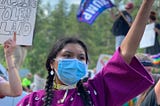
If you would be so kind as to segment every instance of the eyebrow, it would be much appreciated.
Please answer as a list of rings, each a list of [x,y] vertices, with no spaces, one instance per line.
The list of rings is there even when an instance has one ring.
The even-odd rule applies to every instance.
[[[69,53],[73,54],[73,52],[66,50],[62,53]],[[80,55],[84,55],[85,57],[85,53],[84,52],[82,53],[78,54]]]

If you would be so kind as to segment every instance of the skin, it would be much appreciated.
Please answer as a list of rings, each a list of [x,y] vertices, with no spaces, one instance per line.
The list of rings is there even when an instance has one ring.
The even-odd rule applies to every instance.
[[[135,20],[132,25],[128,33],[127,34],[127,35],[123,41],[120,47],[121,49],[121,54],[125,61],[129,64],[131,61],[136,52],[137,49],[139,45],[139,43],[142,37],[145,27],[146,24],[149,16],[149,14],[151,10],[152,5],[154,1],[155,0],[143,0],[143,1],[136,17]],[[141,15],[142,14],[144,15]]]
[[[159,80],[156,85],[154,89],[155,89],[156,99],[157,97],[157,103],[160,104],[160,80]],[[155,28],[155,30],[158,34],[159,35],[160,34],[160,30],[157,28]],[[155,22],[155,21],[150,20],[150,23]]]
[[[123,58],[127,64],[129,64],[134,56],[139,45],[139,43],[142,37],[145,27],[146,24],[149,16],[149,14],[151,10],[152,5],[154,1],[155,0],[143,0],[141,7],[136,17],[134,22],[129,31],[127,35],[123,41],[120,47],[120,53]],[[85,53],[82,47],[78,44],[67,44],[58,54],[55,60],[51,65],[51,68],[55,68],[53,69],[57,70],[58,62],[59,59],[62,58],[76,58],[84,62],[86,61]],[[60,80],[56,77],[56,83],[63,84]],[[142,14],[144,15],[141,15]]]
[[[160,80],[159,80],[156,85],[154,89],[155,89],[155,92],[157,100],[157,104],[159,104],[160,106]]]
[[[85,63],[86,63],[85,51],[84,50],[81,46],[82,45],[70,43],[68,44],[58,53],[56,58],[54,62],[51,64],[51,68],[53,69],[54,68],[56,72],[57,70],[58,64],[58,60],[61,59],[71,59],[75,58]],[[56,75],[56,83],[61,84],[63,84],[58,78]]]
[[[16,33],[14,33],[14,37],[12,39],[8,39],[8,40],[4,42],[4,52],[7,65],[8,69],[9,81],[5,81],[2,83],[0,83],[0,95],[3,96],[20,96],[22,92],[21,80],[20,79],[17,68],[15,66],[13,58],[13,53],[16,46]]]
[[[160,30],[158,28],[154,28],[155,32],[159,33],[157,34],[160,35]],[[151,23],[156,23],[156,20],[149,19],[148,22]]]
[[[121,16],[123,16],[126,21],[127,21],[125,16],[123,15],[122,11],[118,10],[118,8],[117,9],[119,12],[119,14],[117,15],[115,15],[112,9],[110,12],[111,19],[115,20],[114,21]],[[134,8],[129,8],[131,9],[124,9],[130,14],[131,14]],[[129,22],[127,22],[129,25],[130,26],[133,24]]]
[[[155,86],[154,88],[156,96],[157,102],[157,104],[160,104],[160,78],[159,80]],[[152,68],[153,67],[146,67],[145,65],[145,69],[150,72],[151,72]]]
[[[156,87],[154,87],[157,100],[157,104],[160,104],[160,79],[155,86]],[[160,34],[160,30],[157,28],[153,29],[156,30],[154,31],[158,33],[158,36]],[[156,21],[155,19],[155,21],[151,19],[149,19],[149,23],[155,23]]]

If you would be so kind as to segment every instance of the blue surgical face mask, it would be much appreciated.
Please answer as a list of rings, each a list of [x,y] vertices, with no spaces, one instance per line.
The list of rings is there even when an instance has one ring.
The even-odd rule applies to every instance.
[[[80,61],[77,59],[60,59],[58,62],[58,66],[57,73],[58,77],[64,84],[69,85],[73,85],[75,84],[82,78],[86,75],[88,67],[86,63],[85,65],[85,63]]]

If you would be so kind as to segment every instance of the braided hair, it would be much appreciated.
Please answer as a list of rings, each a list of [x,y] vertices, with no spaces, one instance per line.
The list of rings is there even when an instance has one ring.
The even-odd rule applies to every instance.
[[[52,102],[53,94],[52,90],[53,86],[53,82],[54,76],[56,74],[51,75],[51,71],[48,71],[48,74],[45,88],[45,93],[46,91],[44,102],[44,106],[50,106]]]
[[[57,55],[65,46],[65,45],[70,43],[79,44],[84,49],[86,58],[86,64],[89,61],[87,49],[86,45],[80,40],[78,38],[72,37],[68,37],[70,38],[63,38],[59,40],[56,42],[48,56],[46,63],[46,69],[48,70],[48,74],[45,88],[45,93],[44,106],[50,106],[54,97],[54,93],[52,91],[53,85],[53,81],[55,74],[55,72],[52,74],[51,75],[52,71],[56,71],[51,68],[50,64],[53,63],[53,59],[55,59]],[[86,89],[83,85],[82,81],[80,80],[77,84],[77,88],[84,103],[84,106],[91,106],[91,103],[92,105],[91,99]]]
[[[81,79],[77,84],[78,92],[79,92],[84,104],[84,106],[92,106],[92,102],[90,97],[88,93],[86,88],[83,86],[83,82]]]

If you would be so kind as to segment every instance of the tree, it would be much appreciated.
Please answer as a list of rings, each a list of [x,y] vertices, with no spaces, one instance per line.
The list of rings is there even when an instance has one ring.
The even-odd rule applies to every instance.
[[[85,24],[87,23],[78,22],[76,17],[76,13],[79,5],[74,4],[69,7],[65,0],[60,0],[59,2],[53,10],[49,3],[43,7],[40,0],[38,4],[36,21],[35,25],[34,38],[33,45],[28,49],[28,53],[26,58],[23,64],[22,68],[28,68],[33,74],[35,73],[39,73],[44,77],[45,77],[47,73],[45,67],[45,62],[48,54],[53,44],[57,39],[68,36],[76,36],[80,38],[84,41],[85,41],[88,47],[90,60],[89,68],[93,68],[97,66],[96,65],[98,58],[100,54],[108,54],[112,55],[114,52],[114,37],[111,32],[111,28],[113,23],[109,15],[108,10],[105,11],[97,17],[96,21],[91,25]],[[137,12],[142,1],[136,0],[134,0],[135,6],[136,7],[132,15],[134,17],[136,16]],[[5,64],[3,49],[3,45],[0,45],[0,63]],[[121,4],[125,3],[129,0],[115,0],[117,4],[121,3]],[[138,48],[138,52],[143,52],[143,50]],[[155,10],[160,8],[155,6]]]

